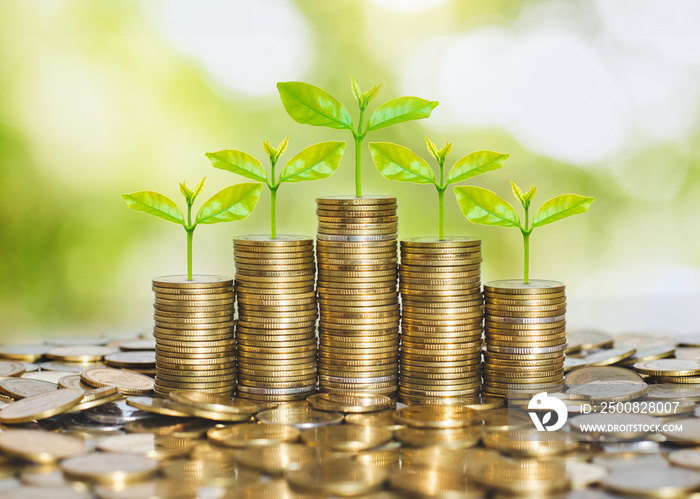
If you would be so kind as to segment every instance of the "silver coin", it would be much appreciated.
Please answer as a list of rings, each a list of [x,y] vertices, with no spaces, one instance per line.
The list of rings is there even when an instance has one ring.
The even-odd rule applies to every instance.
[[[314,384],[310,386],[281,389],[250,387],[242,385],[238,385],[238,390],[242,392],[261,395],[287,395],[313,392],[316,388],[315,381]]]
[[[531,318],[511,317],[503,317],[487,314],[487,321],[511,324],[548,324],[565,321],[566,317],[565,315],[554,316],[550,317]]]
[[[321,241],[333,241],[356,242],[392,241],[397,239],[397,235],[395,232],[394,234],[374,235],[361,236],[353,235],[339,235],[321,234],[317,234],[317,239]]]
[[[119,401],[101,405],[97,407],[85,411],[85,417],[90,421],[97,423],[109,425],[121,425],[133,421],[153,417],[153,414],[127,405],[125,401]]]

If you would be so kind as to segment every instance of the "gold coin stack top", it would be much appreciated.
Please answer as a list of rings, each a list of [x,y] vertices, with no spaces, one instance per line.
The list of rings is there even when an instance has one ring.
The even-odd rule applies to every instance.
[[[567,346],[565,323],[566,300],[564,284],[556,281],[532,280],[527,284],[518,280],[493,281],[484,285],[485,311],[485,342],[482,392],[487,395],[528,398],[532,395],[544,391],[559,391],[563,388],[564,362],[564,353]]]
[[[321,391],[334,393],[365,392],[381,395],[395,396],[398,381],[399,311],[397,284],[397,251],[396,244],[398,223],[396,198],[380,196],[341,196],[318,198],[318,232],[317,236],[319,308],[320,312],[319,335],[319,370]]]
[[[473,238],[451,237],[441,240],[430,238],[415,238],[401,241],[401,259],[399,288],[401,293],[402,309],[399,400],[406,404],[455,404],[474,401],[478,397],[481,381],[481,357],[483,322],[483,303],[480,277],[481,241]]]
[[[237,346],[238,378],[238,392],[240,397],[254,400],[284,402],[304,399],[317,389],[317,340],[316,336],[317,302],[314,286],[316,269],[313,238],[293,235],[279,235],[274,239],[266,235],[251,235],[234,239],[234,252],[236,268],[236,288],[238,299]]]
[[[218,276],[195,275],[191,281],[185,276],[167,276],[153,279],[153,289],[155,293],[155,326],[154,331],[156,356],[155,360],[156,372],[154,392],[165,398],[172,390],[195,390],[212,393],[229,394],[234,391],[236,375],[235,363],[234,322],[233,318],[235,297],[232,278]]]

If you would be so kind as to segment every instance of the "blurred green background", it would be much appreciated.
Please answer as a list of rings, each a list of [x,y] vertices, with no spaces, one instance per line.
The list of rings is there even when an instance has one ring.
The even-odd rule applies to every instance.
[[[123,335],[149,331],[152,312],[151,277],[185,272],[185,233],[180,227],[128,210],[119,194],[154,189],[182,202],[176,184],[185,179],[191,186],[206,175],[205,198],[242,178],[212,168],[203,153],[228,148],[242,149],[264,160],[263,139],[276,143],[291,134],[288,158],[314,141],[352,138],[344,132],[295,124],[285,113],[275,87],[276,81],[303,80],[325,88],[355,112],[349,77],[353,75],[364,89],[383,83],[377,104],[402,94],[441,101],[430,119],[382,130],[369,138],[403,143],[426,157],[425,134],[440,146],[446,139],[454,143],[448,166],[470,151],[488,149],[511,154],[503,169],[477,178],[474,182],[512,200],[508,180],[540,186],[534,207],[555,195],[571,191],[598,198],[588,214],[537,230],[532,239],[531,276],[566,281],[569,300],[569,324],[617,331],[648,328],[693,331],[699,323],[700,267],[699,101],[700,41],[695,30],[700,12],[692,3],[639,0],[520,0],[226,0],[190,2],[183,0],[0,0],[0,176],[3,194],[0,209],[0,330],[7,341],[58,334]],[[479,236],[484,243],[483,281],[522,276],[521,241],[518,231],[472,225],[462,216],[451,193],[447,198],[446,234]],[[338,172],[330,180],[284,186],[279,190],[279,232],[315,234],[315,196],[353,193],[353,156],[350,148]],[[365,150],[363,191],[399,197],[400,238],[437,233],[436,192],[429,186],[392,183],[381,178]],[[194,272],[233,275],[232,236],[269,231],[269,194],[265,191],[256,212],[245,221],[196,229]]]

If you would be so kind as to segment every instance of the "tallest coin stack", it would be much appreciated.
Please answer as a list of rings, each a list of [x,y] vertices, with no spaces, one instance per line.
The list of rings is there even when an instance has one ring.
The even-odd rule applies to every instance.
[[[317,198],[319,223],[317,239],[318,277],[317,288],[320,314],[319,333],[319,383],[321,392],[366,392],[394,397],[397,389],[398,375],[399,315],[397,285],[397,232],[396,199],[392,197],[374,196],[355,197],[342,196]]]

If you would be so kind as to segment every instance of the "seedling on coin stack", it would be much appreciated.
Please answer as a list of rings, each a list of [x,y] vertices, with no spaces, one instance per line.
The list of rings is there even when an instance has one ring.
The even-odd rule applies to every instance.
[[[187,218],[171,199],[157,192],[145,191],[122,195],[129,207],[184,226],[187,236],[187,275],[166,276],[153,279],[153,289],[156,295],[155,304],[156,375],[154,390],[158,395],[165,396],[172,390],[195,390],[212,393],[231,394],[235,388],[236,379],[233,328],[234,300],[233,279],[220,276],[192,275],[192,241],[195,228],[200,224],[210,224],[244,219],[252,212],[260,196],[261,185],[256,183],[244,183],[225,188],[204,203],[192,220],[192,205],[203,189],[204,179],[191,191],[184,182],[179,185],[187,204]]]
[[[439,240],[444,240],[444,193],[448,186],[467,180],[481,174],[501,168],[509,155],[488,151],[478,151],[467,155],[455,162],[449,171],[445,180],[444,175],[444,165],[447,157],[451,151],[452,144],[447,141],[441,150],[426,136],[427,148],[438,164],[439,172],[439,180],[428,163],[409,148],[396,144],[385,142],[370,143],[369,148],[373,159],[380,173],[386,178],[390,180],[423,184],[433,184],[438,192],[438,234]]]
[[[525,193],[515,183],[511,182],[513,194],[524,208],[524,223],[511,205],[492,191],[472,186],[457,186],[454,190],[462,212],[472,223],[517,228],[522,232],[524,247],[524,280],[493,281],[484,285],[485,317],[484,385],[481,392],[490,395],[527,398],[542,391],[559,391],[563,386],[563,366],[566,343],[565,315],[566,309],[565,286],[561,281],[529,280],[529,237],[534,229],[586,211],[595,198],[571,194],[557,196],[544,203],[530,222],[529,209],[538,188],[532,187]],[[542,362],[540,367],[529,361]]]
[[[318,288],[320,308],[319,334],[320,338],[319,355],[320,389],[324,392],[360,391],[393,397],[396,393],[398,374],[398,337],[399,307],[396,289],[396,242],[398,223],[395,198],[382,196],[362,196],[362,158],[363,142],[367,134],[396,124],[429,117],[438,102],[414,97],[399,97],[378,106],[367,120],[365,116],[369,105],[379,93],[380,84],[364,93],[352,77],[351,88],[359,109],[359,118],[355,123],[346,107],[323,89],[303,82],[280,82],[277,86],[286,112],[298,123],[351,131],[355,144],[355,195],[317,198],[319,223],[317,237],[318,259]]]
[[[438,193],[438,238],[414,238],[401,241],[400,291],[402,295],[401,364],[399,399],[406,404],[433,403],[450,404],[470,402],[476,398],[480,387],[480,358],[483,308],[480,279],[480,239],[460,237],[444,237],[444,192],[448,186],[502,167],[509,155],[488,151],[478,151],[465,156],[455,162],[445,177],[444,165],[452,146],[448,141],[441,150],[426,136],[427,148],[438,165],[438,176],[424,159],[406,147],[387,142],[370,143],[369,147],[374,161],[383,177],[392,180],[434,185]],[[453,374],[461,369],[462,375],[457,378]]]
[[[356,81],[351,76],[351,88],[359,108],[359,118],[356,126],[347,109],[336,99],[323,89],[303,82],[279,82],[277,86],[284,106],[290,117],[299,123],[336,129],[347,129],[352,133],[355,143],[355,187],[356,197],[362,197],[361,168],[362,142],[367,134],[396,124],[429,117],[438,102],[410,96],[395,98],[379,106],[365,123],[365,113],[369,104],[379,93],[381,84],[363,93]]]
[[[270,176],[256,158],[242,151],[234,150],[225,150],[206,154],[214,167],[231,172],[267,185],[270,191],[271,201],[271,238],[276,239],[276,201],[277,191],[282,183],[294,183],[298,182],[325,179],[329,177],[336,171],[343,157],[346,143],[341,141],[330,141],[318,143],[307,147],[287,162],[280,173],[279,178],[275,179],[275,168],[279,159],[286,150],[289,139],[289,135],[275,148],[270,145],[269,140],[263,143],[264,148],[269,157],[270,165]]]
[[[269,175],[256,158],[242,151],[226,150],[207,154],[213,166],[267,184],[271,195],[271,236],[242,236],[234,239],[234,254],[236,266],[236,288],[238,295],[238,389],[241,397],[258,400],[282,402],[306,398],[316,388],[316,334],[317,304],[315,290],[315,264],[313,238],[293,235],[276,235],[276,193],[281,184],[329,178],[334,173],[343,157],[345,142],[332,141],[315,144],[304,149],[285,164],[277,179],[274,168],[288,146],[288,136],[275,149],[267,141],[263,144],[271,165]]]
[[[199,224],[211,224],[245,219],[254,209],[260,196],[261,185],[253,183],[245,183],[231,186],[222,190],[204,203],[197,213],[193,223],[192,218],[192,207],[196,199],[203,190],[205,178],[193,190],[189,189],[184,182],[180,184],[180,190],[186,201],[187,207],[187,219],[173,200],[161,194],[151,191],[142,191],[130,194],[122,194],[123,198],[131,209],[147,213],[167,221],[182,225],[187,233],[187,279],[192,281],[192,247],[194,231]]]

